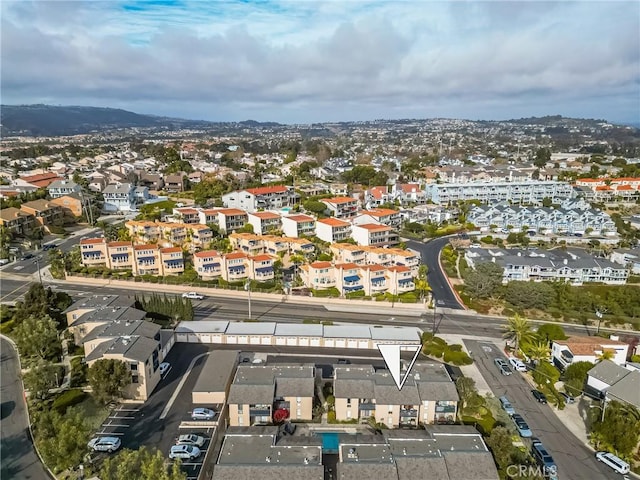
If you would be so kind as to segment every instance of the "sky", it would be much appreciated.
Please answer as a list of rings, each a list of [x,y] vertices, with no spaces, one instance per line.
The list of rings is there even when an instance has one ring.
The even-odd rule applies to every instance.
[[[558,114],[586,118],[600,118],[619,123],[640,123],[640,1],[433,1],[297,0],[293,1],[241,0],[57,1],[4,0],[0,3],[1,51],[1,96],[3,104],[85,105],[120,108],[141,113],[217,121],[253,120],[292,123],[438,117],[494,120]]]

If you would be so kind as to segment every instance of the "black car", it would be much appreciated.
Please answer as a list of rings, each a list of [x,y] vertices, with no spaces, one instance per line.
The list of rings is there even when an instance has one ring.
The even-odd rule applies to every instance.
[[[547,399],[545,395],[541,392],[538,390],[534,389],[530,391],[534,397],[538,402],[543,404],[547,404]]]
[[[21,260],[28,260],[34,258],[34,254],[30,253],[25,253],[21,258]]]

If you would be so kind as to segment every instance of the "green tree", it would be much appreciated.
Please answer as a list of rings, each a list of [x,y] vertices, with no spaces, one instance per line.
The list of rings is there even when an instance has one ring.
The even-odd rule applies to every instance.
[[[532,375],[534,380],[539,385],[547,385],[553,389],[555,384],[559,380],[560,376],[560,372],[554,366],[547,362],[540,362],[537,366],[533,371]]]
[[[71,305],[72,299],[67,293],[63,292],[54,291],[50,288],[45,288],[41,283],[33,283],[25,295],[24,300],[16,303],[16,308],[14,317],[15,323],[20,323],[30,316],[38,318],[48,316],[55,320],[59,328],[66,328],[66,317],[62,312]]]
[[[539,148],[536,152],[534,161],[533,163],[535,166],[540,168],[545,166],[547,162],[551,161],[551,153],[550,149],[546,148]]]
[[[52,359],[59,355],[61,351],[61,343],[58,334],[56,322],[47,315],[40,318],[33,316],[27,318],[16,326],[13,331],[13,336],[22,356],[34,357],[38,357],[44,360]]]
[[[492,430],[490,435],[486,440],[487,446],[489,447],[500,470],[506,469],[512,462],[513,448],[514,450],[511,434],[507,428],[503,427],[497,427]]]
[[[511,281],[506,286],[504,296],[512,305],[526,309],[544,309],[548,308],[552,300],[554,291],[552,286],[544,282],[535,282]]]
[[[313,213],[317,215],[321,215],[324,214],[328,207],[323,203],[319,201],[313,200],[305,200],[302,204],[304,208],[307,212]]]
[[[604,421],[598,421],[594,424],[591,439],[597,449],[601,450],[612,451],[617,455],[632,462],[633,453],[637,448],[638,442],[640,435],[640,411],[633,406],[615,401],[612,401],[607,403],[604,415]]]
[[[549,359],[551,354],[549,344],[549,342],[539,340],[523,345],[523,349],[528,357],[532,360],[537,364],[542,361]]]
[[[77,467],[83,460],[86,451],[91,429],[82,411],[77,407],[70,407],[63,416],[54,411],[48,412],[38,422],[35,429],[36,433],[36,441],[47,465],[51,467],[56,473],[72,467]]]
[[[49,250],[50,272],[53,278],[58,279],[65,279],[65,267],[64,254],[58,249]]]
[[[159,450],[142,447],[137,450],[123,450],[114,456],[106,458],[102,465],[100,472],[100,480],[186,480],[187,476],[180,468],[181,463],[179,460],[172,463],[168,468],[165,458]]]
[[[23,376],[25,387],[30,392],[30,396],[39,400],[45,399],[49,395],[49,390],[58,386],[56,381],[61,380],[56,378],[56,368],[39,359],[38,362],[27,371]]]
[[[561,326],[556,324],[544,324],[539,327],[536,332],[536,336],[541,340],[547,341],[547,344],[555,340],[563,340],[567,338],[566,334]]]
[[[549,197],[544,197],[542,201],[542,206],[547,208],[551,207],[553,203],[551,198]]]
[[[568,366],[563,375],[565,384],[565,389],[570,395],[576,396],[581,394],[587,378],[588,371],[595,367],[593,363],[585,361],[575,362]]]
[[[613,360],[615,357],[615,353],[613,350],[607,349],[608,350],[603,350],[597,357],[597,361],[600,362],[604,360]]]
[[[470,377],[460,376],[455,383],[460,399],[460,409],[463,410],[468,406],[474,402],[475,398],[478,394],[474,380]]]
[[[516,313],[514,316],[509,318],[507,324],[503,326],[504,333],[503,334],[503,338],[508,340],[514,343],[514,350],[516,355],[520,349],[523,342],[529,342],[533,337],[530,321]]]
[[[468,272],[465,281],[465,288],[470,295],[475,298],[487,298],[493,296],[502,284],[503,272],[503,268],[495,263],[491,262],[485,262],[477,265],[475,270]]]
[[[131,382],[131,373],[126,363],[122,361],[114,359],[99,359],[91,365],[88,371],[88,381],[93,390],[93,394],[97,401],[105,404],[117,398],[121,398],[124,390]]]

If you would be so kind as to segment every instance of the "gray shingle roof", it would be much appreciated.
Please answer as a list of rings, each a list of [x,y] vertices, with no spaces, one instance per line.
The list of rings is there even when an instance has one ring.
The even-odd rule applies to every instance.
[[[265,385],[239,384],[235,383],[231,385],[228,401],[229,404],[272,404],[274,399],[275,387],[275,383]]]
[[[634,370],[609,388],[606,393],[607,397],[616,400],[621,400],[640,409],[640,371]]]
[[[610,360],[602,360],[591,369],[588,371],[588,375],[609,385],[613,385],[630,373],[630,371],[616,364]]]
[[[363,398],[367,399],[374,398],[374,386],[373,381],[369,379],[359,380],[337,378],[334,381],[334,395],[338,398]]]
[[[209,353],[194,387],[192,392],[221,392],[225,391],[227,385],[229,384],[234,372],[234,368],[238,361],[239,351],[229,350],[231,351],[222,350],[217,351],[213,351]]]
[[[451,382],[419,382],[417,386],[420,398],[423,401],[459,401],[459,396],[455,384]]]

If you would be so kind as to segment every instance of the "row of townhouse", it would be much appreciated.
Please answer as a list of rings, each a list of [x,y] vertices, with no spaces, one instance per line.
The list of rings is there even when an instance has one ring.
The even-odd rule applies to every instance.
[[[586,283],[603,283],[613,285],[626,284],[629,274],[629,269],[625,266],[616,264],[606,259],[592,256],[578,250],[563,252],[558,250],[546,251],[533,250],[491,249],[472,248],[465,251],[465,258],[469,266],[474,269],[478,263],[495,262],[503,268],[503,282],[516,281],[565,281],[577,286]]]
[[[397,295],[415,290],[415,285],[411,269],[405,266],[398,266],[384,267],[380,265],[358,265],[354,263],[341,263],[333,264],[327,261],[319,261],[300,266],[300,276],[302,281],[307,288],[318,290],[336,288],[342,295],[363,290],[366,296],[387,293]]]
[[[182,246],[187,244],[193,247],[201,247],[205,246],[213,240],[213,234],[211,228],[206,225],[195,223],[179,223],[151,221],[136,221],[132,220],[126,222],[125,225],[134,243],[159,243],[165,246]]]
[[[640,197],[640,177],[622,177],[620,178],[585,178],[576,180],[576,185],[585,193],[585,197],[589,200],[598,202],[612,200],[616,198],[620,198],[627,201],[636,199]]]
[[[147,400],[161,379],[159,366],[174,345],[175,337],[172,330],[161,330],[159,325],[145,320],[146,312],[133,308],[135,302],[132,297],[122,297],[114,295],[101,295],[81,299],[65,310],[69,330],[74,336],[76,344],[83,346],[88,367],[100,359],[113,359],[125,362],[131,375],[129,384],[125,388],[123,393],[125,398],[138,401]]]
[[[525,181],[521,182],[464,183],[453,183],[431,184],[426,186],[426,192],[429,199],[437,204],[443,204],[451,202],[477,200],[489,204],[500,202],[509,202],[521,204],[541,204],[545,198],[551,199],[554,203],[558,203],[566,199],[575,197],[576,193],[572,185],[564,182],[550,181]]]
[[[14,207],[5,208],[0,211],[0,224],[13,234],[18,235],[26,235],[42,227],[47,227],[55,225],[61,225],[64,220],[64,210],[62,206],[55,203],[56,200],[49,201],[40,199],[23,203],[19,209]]]
[[[179,247],[171,247],[163,248],[155,244],[134,245],[131,241],[122,241],[108,242],[103,238],[88,238],[80,241],[80,249],[82,264],[87,267],[103,267],[113,270],[130,270],[134,276],[143,275],[167,276],[183,274],[184,270],[184,261],[183,250]]]
[[[228,236],[232,248],[251,255],[266,254],[270,255],[289,254],[300,254],[306,256],[315,253],[315,245],[308,239],[271,235],[262,235],[247,233],[233,233]]]
[[[383,267],[402,266],[408,267],[414,277],[418,275],[418,269],[420,265],[420,255],[411,250],[407,250],[398,248],[384,248],[369,246],[361,246],[344,243],[336,243],[329,246],[335,261],[346,263],[352,263],[359,265],[375,264]]]
[[[221,278],[229,282],[237,282],[249,279],[261,282],[271,281],[275,278],[274,269],[274,261],[277,257],[265,254],[260,254],[252,256],[242,252],[233,252],[225,254],[221,254],[214,250],[206,250],[198,252],[193,255],[194,264],[194,268],[200,278],[204,280],[212,280]]]
[[[525,229],[543,234],[585,234],[588,230],[598,235],[615,234],[617,230],[614,222],[606,212],[590,208],[563,208],[527,207],[504,205],[474,206],[468,214],[468,221],[473,224],[482,231],[487,231],[492,228],[501,230],[508,229],[518,232]]]
[[[451,423],[455,422],[459,397],[454,383],[442,364],[418,362],[414,364],[401,390],[398,389],[388,370],[376,369],[371,365],[357,366],[335,366],[334,371],[334,389],[336,420],[347,421],[356,419],[360,422],[367,422],[372,419],[388,428],[409,427],[438,423]]]

